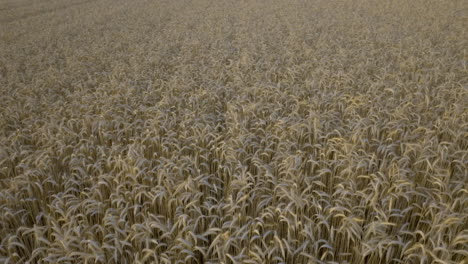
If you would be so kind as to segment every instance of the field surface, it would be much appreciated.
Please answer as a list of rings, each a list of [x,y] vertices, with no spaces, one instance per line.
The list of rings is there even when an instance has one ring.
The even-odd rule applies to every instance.
[[[0,263],[371,263],[468,263],[468,1],[460,0],[313,0],[133,0],[0,0]]]

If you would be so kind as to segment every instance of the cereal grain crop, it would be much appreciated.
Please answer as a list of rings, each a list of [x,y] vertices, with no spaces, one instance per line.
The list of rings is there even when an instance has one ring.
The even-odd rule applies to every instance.
[[[460,0],[237,0],[0,0],[0,263],[363,263],[468,263],[468,1]]]

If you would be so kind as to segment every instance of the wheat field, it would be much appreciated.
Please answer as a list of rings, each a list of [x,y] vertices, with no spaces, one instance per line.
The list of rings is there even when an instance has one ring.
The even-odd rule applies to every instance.
[[[306,263],[468,263],[468,1],[460,0],[133,0],[0,0],[0,263]]]

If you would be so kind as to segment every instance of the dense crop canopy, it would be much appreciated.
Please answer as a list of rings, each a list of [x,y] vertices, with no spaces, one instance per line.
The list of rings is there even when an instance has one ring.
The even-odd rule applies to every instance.
[[[377,263],[468,263],[468,0],[361,0],[349,1],[327,0],[132,0],[0,0],[0,263]]]

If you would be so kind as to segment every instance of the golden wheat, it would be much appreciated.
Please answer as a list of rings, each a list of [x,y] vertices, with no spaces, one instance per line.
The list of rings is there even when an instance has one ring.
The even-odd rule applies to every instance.
[[[460,0],[395,1],[371,0],[342,1],[222,0],[82,0],[20,1],[0,0],[0,263],[468,263],[468,54],[468,2]]]

